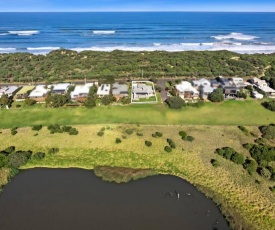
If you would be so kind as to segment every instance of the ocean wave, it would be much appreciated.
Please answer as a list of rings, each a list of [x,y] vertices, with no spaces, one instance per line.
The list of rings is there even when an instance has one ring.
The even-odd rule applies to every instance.
[[[4,36],[8,35],[8,33],[0,33],[0,36]]]
[[[160,46],[162,44],[160,43],[153,43],[154,46]]]
[[[59,47],[28,47],[27,50],[32,51],[47,50],[57,50],[61,48]]]
[[[17,49],[15,48],[0,48],[0,51],[15,51]]]
[[[246,35],[242,33],[233,33],[235,32],[231,33],[227,35],[223,35],[211,36],[211,37],[216,39],[217,40],[224,40],[229,39],[240,40],[244,40],[248,41],[249,40],[253,40],[257,38],[258,38],[258,37],[250,35]]]
[[[24,36],[29,36],[37,34],[39,34],[39,31],[35,30],[31,31],[9,31],[8,30],[9,34],[13,35]]]
[[[113,30],[95,30],[94,29],[93,34],[100,35],[107,35],[114,34],[117,32]]]

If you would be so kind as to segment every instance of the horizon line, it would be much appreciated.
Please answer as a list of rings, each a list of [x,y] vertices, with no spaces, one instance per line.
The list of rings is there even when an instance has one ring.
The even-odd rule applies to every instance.
[[[133,11],[129,10],[125,11],[121,10],[123,11],[0,11],[0,13],[174,13],[172,12],[179,13],[221,13],[275,13],[275,11],[171,11],[151,11],[153,10],[148,11],[144,10],[145,11]]]

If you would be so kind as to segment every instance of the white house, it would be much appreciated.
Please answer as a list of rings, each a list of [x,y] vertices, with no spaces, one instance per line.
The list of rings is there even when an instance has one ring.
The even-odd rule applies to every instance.
[[[252,91],[252,96],[257,99],[263,99],[264,96],[256,91]]]
[[[64,94],[66,93],[68,89],[71,84],[69,83],[61,83],[53,85],[53,88],[51,93],[54,94]]]
[[[148,98],[152,96],[154,96],[153,83],[151,84],[153,85],[147,85],[146,82],[137,82],[133,81],[132,84],[132,89],[133,99],[136,100],[140,99],[141,98]]]
[[[273,98],[275,97],[275,90],[269,87],[265,80],[261,80],[255,77],[254,79],[253,77],[253,82],[254,86],[261,90],[262,91],[266,94],[266,96]]]
[[[20,87],[14,86],[7,86],[0,89],[0,97],[3,95],[7,95],[9,97],[13,97],[16,92],[19,88]]]
[[[235,77],[234,78],[230,78],[230,79],[232,83],[232,85],[233,85],[239,88],[244,88],[246,86],[243,80],[243,78],[239,78]]]
[[[202,99],[207,99],[210,93],[211,93],[216,89],[210,86],[206,85],[204,87],[203,85],[200,89],[200,95]]]
[[[197,88],[199,88],[201,86],[211,86],[211,82],[208,80],[204,78],[197,80],[193,80],[192,83],[193,86]]]
[[[33,91],[29,94],[29,98],[30,98],[37,101],[43,101],[45,98],[48,92],[48,90],[46,86],[44,85],[37,85]]]
[[[175,87],[178,92],[178,94],[181,98],[186,99],[197,99],[199,97],[199,93],[197,89],[192,86],[190,82],[184,81],[183,81],[179,84],[175,85]]]
[[[86,98],[88,96],[90,89],[91,86],[93,86],[93,83],[87,83],[84,85],[76,85],[74,91],[73,90],[70,94],[72,100],[74,100],[78,98]]]
[[[110,94],[110,90],[111,86],[110,84],[102,84],[99,88],[98,86],[97,94],[98,96],[102,96],[109,95]]]

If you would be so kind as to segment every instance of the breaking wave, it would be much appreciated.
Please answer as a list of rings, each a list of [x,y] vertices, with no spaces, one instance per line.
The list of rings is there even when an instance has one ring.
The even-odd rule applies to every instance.
[[[31,31],[9,31],[8,30],[9,34],[13,35],[24,36],[29,36],[37,34],[39,34],[39,31],[35,30]]]
[[[113,30],[95,30],[94,29],[93,34],[100,35],[107,35],[114,34],[117,32]]]
[[[57,50],[61,48],[59,47],[28,47],[27,50],[32,51],[47,50],[51,50],[49,51],[53,50]]]
[[[257,39],[255,38],[259,38],[258,37],[250,35],[246,35],[242,33],[231,33],[227,35],[222,35],[212,36],[212,38],[215,38],[217,40],[223,40],[230,39],[239,40],[243,40],[247,41]]]

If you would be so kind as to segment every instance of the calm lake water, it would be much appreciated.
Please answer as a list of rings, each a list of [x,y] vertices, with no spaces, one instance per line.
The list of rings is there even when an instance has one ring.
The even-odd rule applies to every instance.
[[[108,229],[131,230],[135,229],[142,230],[155,230],[170,229],[175,230],[179,229],[194,230],[220,229],[225,230],[229,229],[228,225],[216,206],[212,201],[196,190],[196,188],[180,178],[165,175],[150,177],[145,179],[124,184],[107,183],[96,177],[92,171],[77,169],[33,169],[23,171],[12,180],[6,187],[0,197],[0,230],[44,230],[52,229],[65,230]],[[178,200],[175,190],[180,194]],[[172,191],[172,195],[168,194]]]

